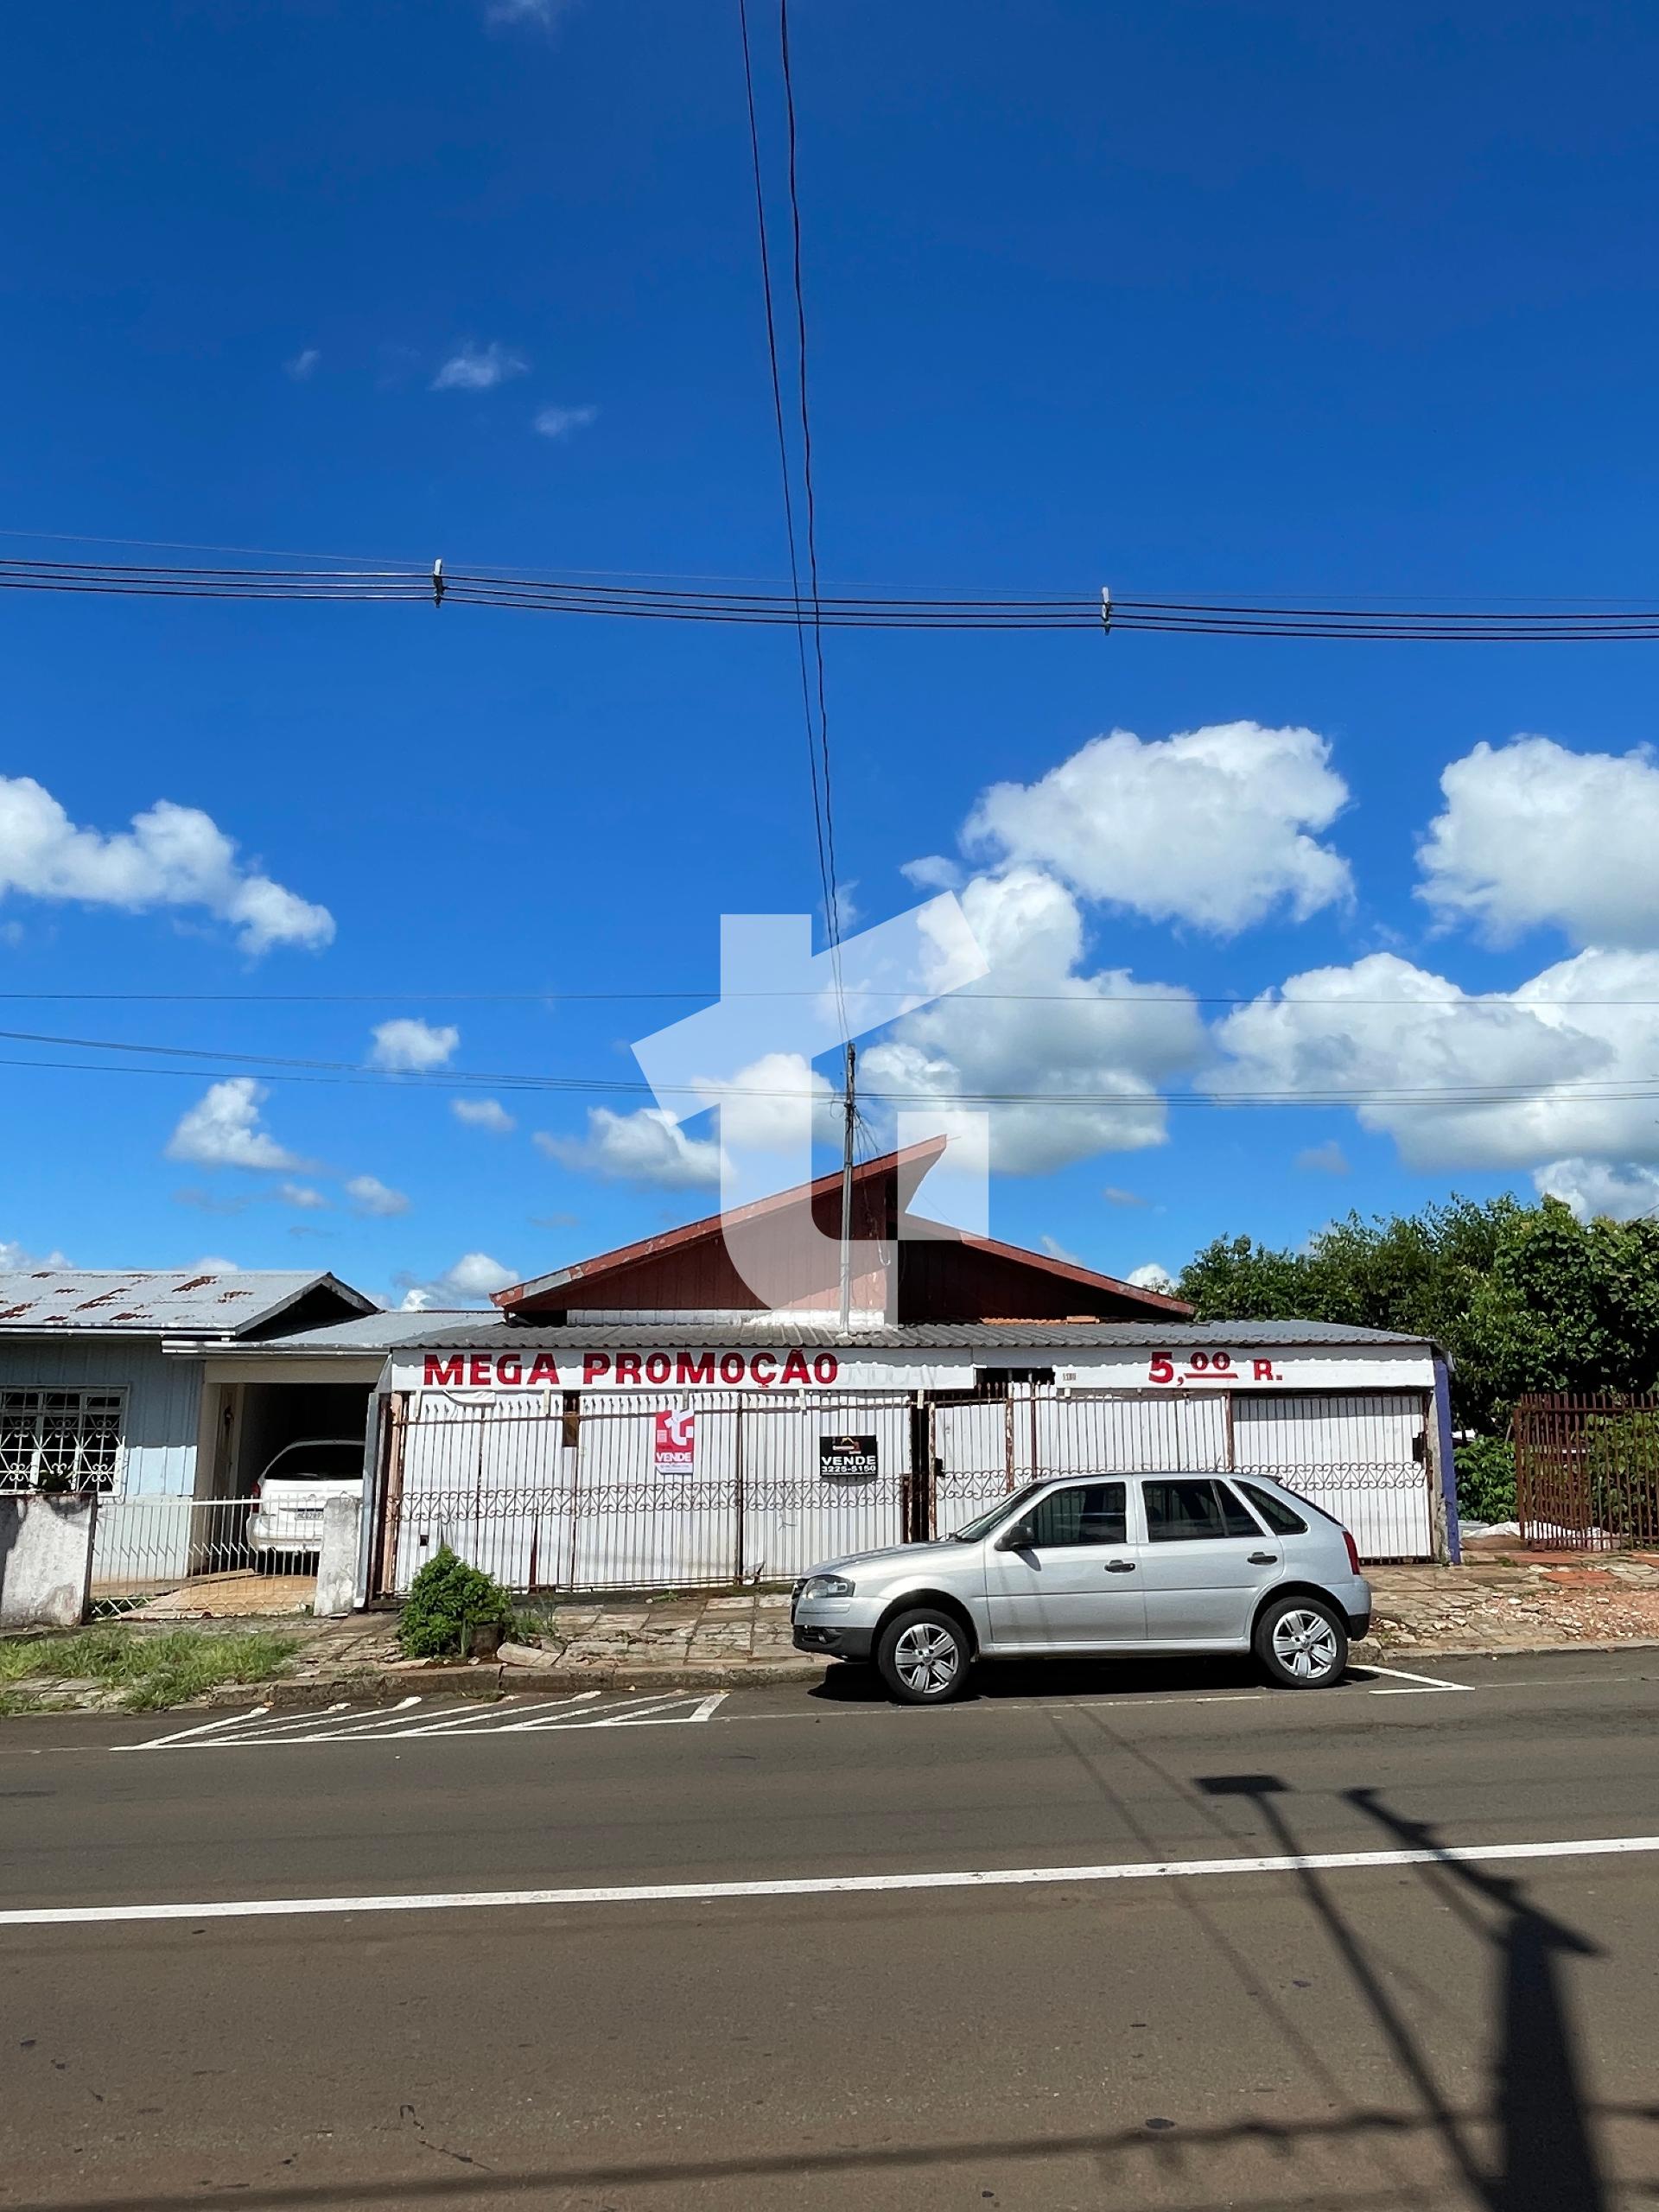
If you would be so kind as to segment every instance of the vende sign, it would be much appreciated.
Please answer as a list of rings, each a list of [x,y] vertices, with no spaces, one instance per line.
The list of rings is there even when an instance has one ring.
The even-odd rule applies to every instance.
[[[551,1352],[427,1352],[423,1356],[422,1384],[429,1389],[535,1389],[720,1388],[833,1387],[840,1380],[841,1363],[834,1352],[806,1353],[798,1348],[785,1351],[593,1351],[557,1360]]]

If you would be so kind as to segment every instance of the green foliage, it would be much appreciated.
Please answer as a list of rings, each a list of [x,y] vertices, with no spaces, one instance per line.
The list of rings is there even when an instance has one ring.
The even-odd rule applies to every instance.
[[[297,1646],[296,1638],[266,1632],[209,1632],[184,1629],[160,1632],[109,1624],[64,1635],[6,1640],[0,1648],[0,1710],[22,1710],[37,1700],[30,1690],[7,1688],[33,1678],[88,1679],[124,1690],[120,1703],[130,1710],[156,1709],[185,1702],[222,1683],[257,1683],[277,1675]]]
[[[436,1656],[461,1650],[464,1629],[498,1624],[505,1632],[515,1618],[510,1595],[483,1571],[467,1566],[446,1543],[415,1576],[404,1607],[398,1634],[404,1654],[415,1657]]]
[[[1490,1524],[1512,1521],[1516,1515],[1516,1466],[1513,1444],[1507,1437],[1469,1436],[1454,1446],[1457,1503],[1460,1516]]]
[[[1356,1214],[1320,1231],[1301,1251],[1270,1249],[1245,1237],[1217,1238],[1184,1268],[1178,1289],[1204,1319],[1308,1319],[1392,1330],[1433,1338],[1451,1356],[1452,1408],[1458,1423],[1491,1437],[1503,1434],[1517,1397],[1532,1390],[1643,1393],[1659,1376],[1659,1221],[1580,1221],[1556,1198],[1527,1208],[1509,1197],[1480,1203],[1455,1197],[1414,1216],[1366,1220]]]
[[[1591,1517],[1593,1524],[1616,1535],[1644,1538],[1659,1522],[1659,1415],[1632,1410],[1595,1417],[1586,1426],[1585,1452],[1590,1484]]]

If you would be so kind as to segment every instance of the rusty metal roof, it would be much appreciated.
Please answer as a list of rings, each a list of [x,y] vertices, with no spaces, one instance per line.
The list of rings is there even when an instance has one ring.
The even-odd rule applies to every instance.
[[[336,1292],[344,1311],[372,1312],[372,1301],[326,1271],[74,1270],[41,1268],[0,1272],[0,1333],[79,1332],[181,1336],[238,1336],[274,1319],[317,1289]]]

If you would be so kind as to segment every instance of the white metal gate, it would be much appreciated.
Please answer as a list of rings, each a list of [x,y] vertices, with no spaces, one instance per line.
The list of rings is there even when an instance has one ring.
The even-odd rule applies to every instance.
[[[1039,1385],[1010,1391],[1006,1398],[938,1403],[931,1409],[935,1531],[946,1535],[1019,1485],[1036,1478],[1076,1472],[1201,1470],[1265,1472],[1329,1512],[1351,1529],[1363,1560],[1433,1559],[1436,1541],[1427,1440],[1431,1402],[1421,1391],[1365,1394],[1069,1392]]]
[[[749,1392],[702,1395],[677,1402],[589,1397],[567,1411],[558,1393],[480,1402],[431,1392],[390,1401],[383,1453],[375,1583],[378,1594],[398,1593],[444,1542],[512,1589],[678,1587],[790,1579],[824,1557],[899,1542],[910,1471],[912,1394],[899,1392],[779,1398]],[[870,1471],[848,1471],[849,1461],[822,1448],[843,1435],[868,1442]]]
[[[912,1391],[774,1395],[748,1391],[645,1397],[522,1393],[488,1401],[430,1391],[389,1400],[383,1433],[372,1585],[376,1594],[397,1594],[443,1542],[515,1590],[679,1587],[790,1579],[824,1559],[952,1531],[1033,1478],[1081,1472],[1187,1469],[1267,1472],[1344,1522],[1365,1559],[1431,1559],[1436,1551],[1424,1393],[1338,1394],[1087,1392],[1036,1385],[985,1398],[931,1400]]]

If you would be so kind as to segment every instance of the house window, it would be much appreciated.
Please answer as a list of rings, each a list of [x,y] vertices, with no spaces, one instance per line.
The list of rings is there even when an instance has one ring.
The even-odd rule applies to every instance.
[[[112,1490],[118,1467],[122,1435],[123,1395],[121,1392],[37,1389],[0,1389],[0,1492]]]

